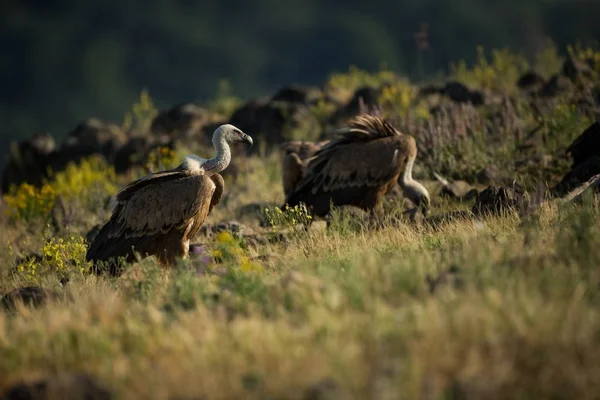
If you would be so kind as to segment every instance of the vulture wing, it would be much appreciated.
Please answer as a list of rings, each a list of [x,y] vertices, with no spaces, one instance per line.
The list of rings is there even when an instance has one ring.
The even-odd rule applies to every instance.
[[[170,175],[168,179],[161,179],[158,175],[152,184],[140,184],[137,189],[133,188],[129,189],[132,194],[121,201],[122,196],[117,196],[117,207],[113,218],[118,224],[118,228],[111,233],[110,237],[146,235],[158,233],[166,233],[174,228],[180,229],[186,226],[193,217],[199,213],[207,215],[212,200],[212,196],[216,188],[215,181],[204,175],[188,175],[183,172],[179,174]]]
[[[300,158],[297,153],[293,152],[284,155],[282,176],[283,180],[283,184],[284,192],[287,195],[297,184],[301,180],[303,173],[304,166]]]
[[[224,180],[222,176],[218,173],[214,173],[210,178],[211,178],[215,185],[215,190],[212,197],[208,213],[209,214],[215,206],[219,203],[223,193],[224,189]]]
[[[309,163],[304,177],[287,197],[286,203],[293,206],[302,202],[312,207],[315,214],[322,216],[328,212],[331,200],[336,205],[353,205],[366,208],[374,207],[380,197],[393,187],[403,169],[414,141],[412,137],[402,134],[384,121],[378,118],[367,115],[359,117],[352,122],[349,128],[340,129],[337,133],[341,136],[330,142],[317,151]]]

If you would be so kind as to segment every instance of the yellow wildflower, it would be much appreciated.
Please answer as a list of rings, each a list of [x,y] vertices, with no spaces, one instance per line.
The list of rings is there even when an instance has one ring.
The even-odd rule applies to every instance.
[[[249,258],[248,256],[243,256],[242,258],[241,256],[240,266],[240,270],[243,272],[260,272],[258,273],[264,272],[264,267],[261,265],[257,263],[252,262]]]
[[[230,244],[234,242],[235,241],[233,237],[229,232],[225,231],[220,231],[216,236],[216,241],[219,243],[226,244]]]

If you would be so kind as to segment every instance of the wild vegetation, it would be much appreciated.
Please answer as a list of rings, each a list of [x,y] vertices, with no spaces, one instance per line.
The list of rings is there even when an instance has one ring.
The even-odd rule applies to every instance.
[[[190,151],[206,158],[213,151],[207,139],[215,125],[235,118],[246,105],[228,94],[206,104],[192,115],[156,109],[147,92],[125,117],[117,137],[121,147],[145,137],[137,159],[121,170],[118,160],[99,139],[108,128],[87,131],[98,150],[77,153],[71,143],[45,154],[46,165],[14,147],[5,175],[12,183],[2,196],[0,223],[0,294],[31,285],[46,289],[49,297],[38,308],[2,300],[7,309],[0,312],[0,393],[16,384],[73,373],[86,373],[119,398],[178,399],[349,399],[596,398],[600,390],[600,269],[600,207],[595,191],[587,191],[575,201],[562,201],[561,196],[594,174],[576,172],[567,147],[598,118],[600,51],[573,47],[569,59],[545,51],[534,66],[510,52],[497,50],[491,60],[482,55],[475,64],[457,63],[446,80],[467,83],[469,101],[461,101],[452,89],[423,88],[386,70],[373,74],[355,68],[331,75],[315,101],[307,100],[306,113],[288,115],[279,129],[263,123],[264,133],[244,127],[256,144],[249,155],[235,147],[223,197],[193,247],[191,257],[172,270],[162,270],[153,259],[143,259],[118,278],[91,275],[84,254],[95,228],[110,216],[109,199],[126,183],[150,171],[176,166]],[[314,220],[305,208],[279,209],[283,199],[281,155],[276,145],[284,140],[327,138],[330,130],[358,112],[352,102],[364,87],[372,88],[376,99],[361,107],[374,106],[400,129],[416,138],[419,149],[415,174],[432,193],[432,217],[412,222],[403,217],[404,199],[394,192],[386,196],[385,214],[376,223],[347,209],[336,209],[326,221]],[[519,185],[523,200],[492,212],[473,215],[468,211],[495,187],[513,189]],[[532,68],[539,70],[543,80],[535,90],[516,82]],[[33,165],[24,176],[17,165]],[[482,104],[471,95],[476,91],[485,99]],[[575,175],[577,185],[562,178]],[[294,101],[282,101],[294,111]]]
[[[429,79],[447,71],[449,63],[464,59],[469,65],[477,60],[476,46],[483,45],[488,52],[497,47],[507,46],[529,57],[543,49],[549,36],[561,50],[568,44],[578,41],[587,46],[598,42],[600,3],[595,1],[508,0],[504,2],[399,0],[298,1],[283,4],[276,0],[257,0],[250,2],[235,0],[156,0],[141,7],[133,0],[108,1],[90,0],[84,4],[36,2],[5,0],[0,15],[0,34],[7,43],[0,48],[0,59],[7,60],[0,66],[5,82],[0,95],[0,147],[8,146],[9,141],[26,137],[33,132],[51,132],[56,138],[63,139],[73,122],[90,116],[117,121],[143,88],[151,88],[156,104],[163,108],[183,101],[205,101],[211,98],[228,82],[230,90],[243,99],[272,93],[285,83],[319,84],[333,71],[344,71],[349,64],[372,72],[382,65],[416,79]],[[537,72],[555,71],[549,63]]]

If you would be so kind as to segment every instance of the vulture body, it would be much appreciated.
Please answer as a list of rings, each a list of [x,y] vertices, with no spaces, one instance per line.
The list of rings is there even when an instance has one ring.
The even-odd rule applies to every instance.
[[[319,149],[307,164],[305,174],[286,197],[285,204],[292,207],[304,203],[316,216],[323,217],[329,213],[331,203],[335,206],[351,205],[372,212],[380,205],[382,197],[398,183],[406,196],[414,203],[416,209],[420,209],[426,216],[429,206],[429,194],[426,188],[412,178],[412,170],[417,153],[417,146],[413,137],[403,134],[382,118],[364,113],[350,121],[349,126],[334,132],[337,137]]]
[[[287,196],[291,191],[303,177],[308,162],[313,155],[324,145],[329,142],[328,140],[319,142],[295,141],[284,142],[281,146],[284,153],[283,158],[283,171],[282,175],[284,194]]]
[[[150,174],[132,182],[119,192],[114,200],[114,207],[111,217],[101,229],[89,247],[86,256],[87,261],[93,261],[98,272],[103,269],[97,267],[98,262],[105,262],[111,275],[118,275],[120,271],[120,261],[130,263],[136,260],[136,253],[142,257],[155,256],[163,266],[173,266],[178,258],[188,257],[190,240],[195,236],[216,204],[220,201],[224,188],[224,180],[219,173],[229,165],[231,158],[229,143],[244,141],[252,145],[252,138],[230,124],[220,126],[214,133],[212,141],[217,153],[215,157],[209,160],[189,155],[177,168]]]

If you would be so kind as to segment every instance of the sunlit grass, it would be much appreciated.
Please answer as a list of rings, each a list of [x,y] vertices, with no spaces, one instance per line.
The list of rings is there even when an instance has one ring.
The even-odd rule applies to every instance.
[[[0,315],[0,391],[15,381],[67,371],[87,371],[114,390],[121,398],[186,399],[345,398],[594,398],[598,392],[600,312],[599,306],[600,214],[598,199],[586,199],[581,205],[545,201],[527,220],[515,210],[480,218],[455,218],[443,223],[412,223],[399,217],[402,198],[389,200],[382,223],[374,227],[339,209],[328,222],[315,220],[301,207],[278,212],[283,200],[281,153],[234,156],[230,174],[225,172],[225,192],[206,224],[239,221],[243,232],[222,231],[195,237],[196,252],[172,269],[163,269],[150,257],[132,266],[119,278],[89,275],[85,255],[87,230],[109,218],[106,200],[136,176],[177,165],[192,150],[158,148],[143,167],[118,177],[109,165],[93,157],[53,175],[40,188],[23,184],[4,196],[6,215],[0,215],[0,293],[33,284],[57,291],[59,299],[39,309],[20,308]],[[425,102],[416,99],[416,87],[385,72],[372,74],[352,68],[348,73],[331,75],[330,88],[348,93],[365,84],[391,83],[381,96],[384,112],[396,118],[401,129],[419,142],[418,175],[432,192],[432,215],[471,208],[472,203],[442,198],[431,175],[434,170],[449,178],[472,180],[484,166],[495,165],[508,176],[530,184],[540,181],[533,169],[521,170],[514,162],[527,131],[537,124],[532,108],[524,102],[481,108],[443,104],[443,112],[431,114]],[[592,120],[565,97],[545,106],[539,151],[556,158]],[[457,69],[458,77],[490,90],[504,90],[526,66],[520,58],[499,50],[472,68]],[[144,92],[126,123],[148,127],[147,114],[153,115],[153,100]],[[311,109],[323,121],[331,112],[322,104]],[[233,98],[212,105],[228,114]],[[201,149],[201,157],[211,156],[212,149]],[[548,173],[552,180],[563,171]]]

